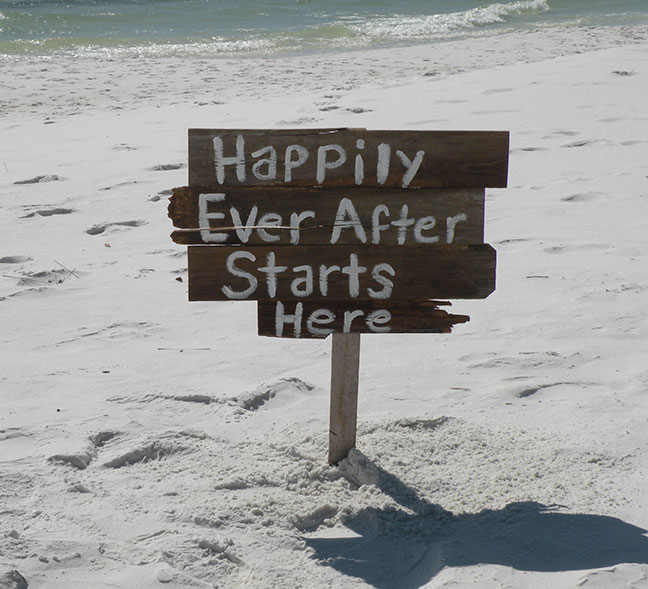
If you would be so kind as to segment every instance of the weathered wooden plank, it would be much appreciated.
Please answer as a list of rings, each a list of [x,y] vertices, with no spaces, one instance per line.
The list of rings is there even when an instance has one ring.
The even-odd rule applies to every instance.
[[[368,131],[364,129],[310,129],[276,130],[226,129],[189,129],[189,184],[194,187],[217,186],[299,186],[412,188],[416,187],[457,188],[505,187],[507,183],[509,134],[502,131]]]
[[[359,370],[360,348],[360,334],[335,334],[332,339],[331,386],[330,410],[329,447],[328,461],[330,465],[336,464],[347,457],[351,449],[355,447],[356,440]]]
[[[195,190],[189,187],[174,188],[168,213],[175,226],[184,229],[171,234],[176,243],[189,244],[212,243],[258,245],[292,245],[359,244],[364,243],[400,245],[416,243],[440,243],[471,244],[483,242],[484,213],[484,189],[378,189],[248,188],[222,188]]]
[[[318,302],[294,300],[290,301],[258,301],[258,334],[263,336],[293,338],[324,338],[333,333],[450,333],[454,325],[470,321],[468,316],[451,314],[438,306],[444,304],[433,300],[421,301],[334,301]]]
[[[292,246],[288,247],[192,246],[188,247],[189,301],[226,300],[282,300],[299,299],[322,300],[417,300],[433,298],[485,298],[495,289],[496,250],[486,244],[476,245],[417,245],[396,247],[379,245]]]

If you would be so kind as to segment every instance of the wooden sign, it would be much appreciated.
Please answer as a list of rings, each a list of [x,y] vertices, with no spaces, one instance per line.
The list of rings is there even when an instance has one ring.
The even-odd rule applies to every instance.
[[[371,131],[364,129],[299,129],[295,130],[193,129],[189,131],[189,186],[173,190],[168,212],[176,228],[172,240],[188,246],[188,287],[190,301],[258,300],[258,333],[263,336],[319,339],[332,334],[331,405],[329,436],[329,464],[340,462],[355,445],[360,341],[360,333],[449,333],[454,325],[468,321],[468,316],[447,314],[438,298],[486,298],[495,288],[496,253],[490,245],[483,243],[485,188],[507,186],[509,133],[494,131]]]
[[[484,208],[484,189],[421,189],[408,191],[389,189],[349,189],[327,190],[307,188],[223,188],[216,192],[201,192],[188,187],[174,189],[169,206],[169,216],[180,230],[172,233],[172,239],[177,243],[190,244],[296,245],[375,244],[399,245],[420,244],[474,244],[483,242]]]
[[[240,186],[361,187],[404,188],[426,187],[439,188],[477,188],[506,186],[509,137],[508,132],[462,131],[369,131],[363,129],[231,130],[189,129],[189,184],[193,187]]]
[[[416,300],[434,298],[460,298],[479,299],[486,298],[495,288],[495,251],[489,244],[472,245],[352,246],[347,245],[274,247],[270,246],[242,247],[189,246],[188,251],[189,301],[258,300],[346,300],[350,302],[357,300]]]
[[[266,301],[258,303],[258,335],[277,337],[312,338],[324,338],[334,333],[450,333],[454,325],[470,321],[468,316],[451,314],[438,307],[451,304],[432,300],[424,301],[401,301],[397,302],[359,301],[351,305],[346,301],[328,301],[324,302],[294,301]]]

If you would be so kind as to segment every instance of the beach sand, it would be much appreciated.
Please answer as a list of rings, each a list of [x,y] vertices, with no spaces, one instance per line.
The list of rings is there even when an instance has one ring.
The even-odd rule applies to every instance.
[[[554,57],[576,54],[644,41],[648,38],[648,27],[632,27],[544,28],[489,37],[483,36],[434,44],[338,53],[260,58],[156,57],[143,52],[140,56],[126,55],[120,58],[113,48],[103,56],[98,49],[96,57],[72,56],[65,58],[3,58],[2,65],[3,91],[0,97],[0,111],[6,115],[25,113],[53,116],[84,113],[89,109],[116,110],[154,106],[180,105],[207,106],[231,103],[235,101],[281,97],[287,93],[338,92],[369,86],[381,87],[420,77],[438,77],[510,64],[536,62]]]
[[[0,587],[21,587],[18,572],[33,587],[382,587],[645,587],[648,582],[648,367],[648,108],[648,30],[628,28],[554,29],[396,49],[265,59],[95,58],[5,60],[0,72],[0,271],[0,400]],[[511,133],[509,188],[487,191],[485,240],[498,250],[497,291],[484,301],[455,301],[451,311],[472,316],[451,335],[362,336],[358,448],[339,468],[326,466],[330,341],[291,341],[257,337],[254,302],[187,303],[185,248],[172,243],[166,209],[171,187],[187,184],[187,128],[332,127],[505,130]]]

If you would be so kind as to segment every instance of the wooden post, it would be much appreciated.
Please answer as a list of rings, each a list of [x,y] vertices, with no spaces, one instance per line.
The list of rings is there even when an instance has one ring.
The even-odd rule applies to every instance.
[[[356,437],[360,344],[360,333],[333,333],[332,339],[331,390],[329,444],[329,464],[334,465],[346,458],[350,450],[355,447]]]

